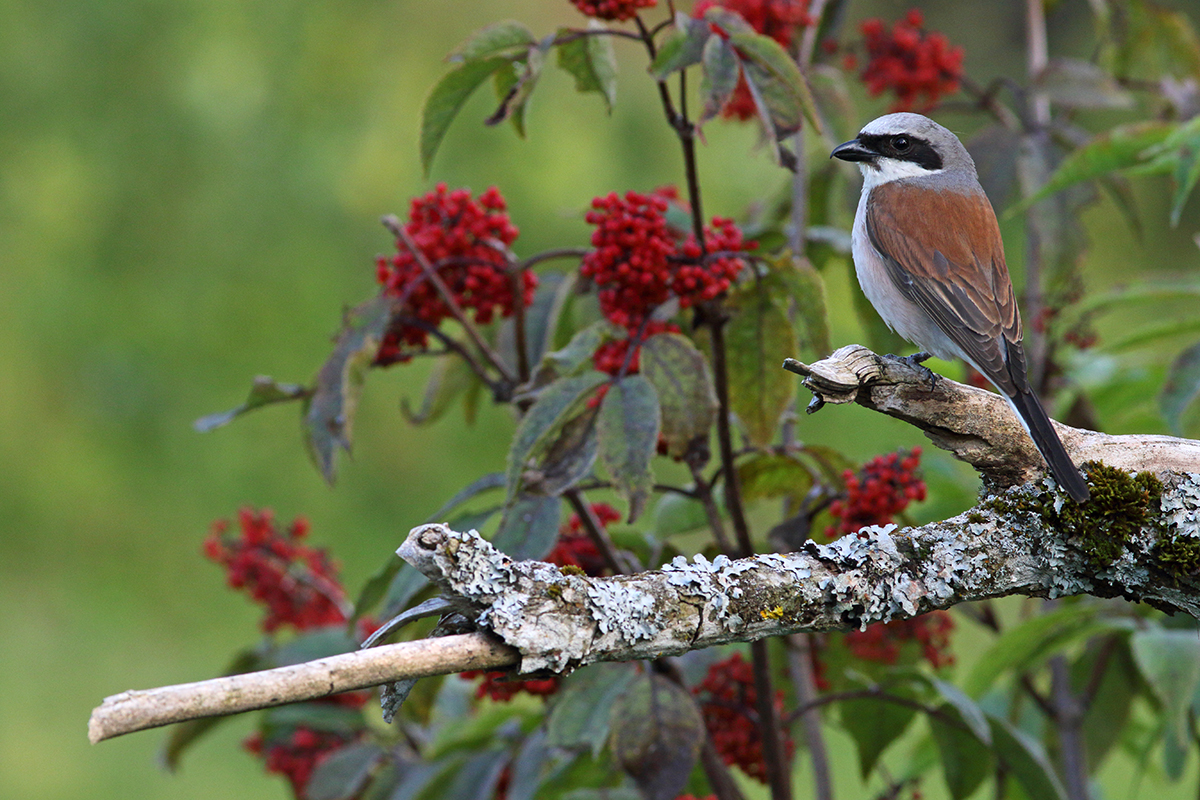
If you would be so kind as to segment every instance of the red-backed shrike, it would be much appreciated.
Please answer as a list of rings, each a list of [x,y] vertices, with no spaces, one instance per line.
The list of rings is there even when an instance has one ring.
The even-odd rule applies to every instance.
[[[852,253],[860,286],[876,310],[893,330],[926,351],[917,360],[933,355],[943,359],[961,358],[985,376],[1009,402],[1062,488],[1078,503],[1089,499],[1088,485],[1066,452],[1046,412],[1028,382],[1022,342],[1022,327],[995,214],[978,180],[974,162],[958,138],[948,129],[917,113],[893,113],[866,124],[857,137],[833,149],[832,156],[857,164],[865,178],[852,232]]]

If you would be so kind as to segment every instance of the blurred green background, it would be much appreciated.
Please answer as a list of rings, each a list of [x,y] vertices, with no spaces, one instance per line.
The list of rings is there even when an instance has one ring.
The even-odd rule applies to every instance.
[[[426,367],[418,364],[372,375],[361,407],[354,460],[343,462],[338,488],[325,487],[305,457],[294,407],[264,410],[210,435],[192,432],[193,419],[240,403],[255,373],[306,382],[325,356],[342,308],[374,292],[373,256],[391,245],[377,220],[441,180],[475,189],[499,184],[522,231],[519,253],[586,242],[582,212],[593,195],[681,181],[680,161],[635,47],[618,43],[623,69],[618,106],[610,118],[596,96],[577,97],[567,76],[550,68],[529,109],[529,140],[479,124],[492,109],[487,91],[472,100],[452,128],[427,181],[418,170],[416,138],[421,101],[445,67],[440,58],[471,30],[496,18],[521,18],[540,33],[582,21],[565,0],[311,0],[294,3],[241,0],[0,0],[0,458],[0,798],[284,797],[288,790],[236,747],[252,720],[237,719],[189,754],[178,777],[155,766],[162,732],[142,733],[91,747],[84,736],[89,710],[108,694],[213,676],[234,650],[255,640],[258,611],[223,586],[223,576],[198,550],[210,522],[248,504],[311,518],[314,542],[332,547],[353,593],[408,532],[464,483],[501,466],[512,419],[489,407],[470,430],[455,413],[430,428],[408,428],[398,414],[398,397],[418,397]],[[1105,202],[1088,211],[1086,222],[1099,243],[1089,264],[1091,287],[1106,287],[1144,273],[1196,270],[1196,201],[1177,231],[1164,228],[1166,183],[1142,185],[1147,233],[1139,242]],[[759,148],[752,127],[714,123],[700,156],[707,214],[739,215],[785,181]],[[967,46],[967,69],[981,84],[997,74],[1023,74],[1021,16],[1005,4],[922,3],[928,24]],[[1133,356],[1089,364],[1112,399],[1100,415],[1113,432],[1163,430],[1152,400],[1163,371]],[[835,444],[857,459],[922,441],[912,428],[849,407],[801,421],[800,437]],[[974,487],[969,472],[938,454],[926,459],[934,496],[920,513],[929,518],[964,508]],[[1090,31],[1085,2],[1071,0],[1058,10],[1053,45],[1086,56]],[[851,287],[843,270],[829,276],[836,345],[861,336],[848,305]],[[912,2],[854,4],[852,15],[898,17]],[[862,122],[886,110],[887,100],[861,100]],[[965,134],[980,123],[949,116]],[[1137,319],[1102,320],[1117,328]]]

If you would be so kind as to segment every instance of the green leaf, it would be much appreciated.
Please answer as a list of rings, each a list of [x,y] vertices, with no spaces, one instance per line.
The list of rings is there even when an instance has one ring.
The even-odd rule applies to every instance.
[[[1200,639],[1194,629],[1177,630],[1157,627],[1135,632],[1131,637],[1130,644],[1135,663],[1165,710],[1168,729],[1178,743],[1189,742],[1191,737],[1187,730],[1188,713],[1194,695],[1200,687]]]
[[[685,688],[654,673],[647,673],[634,683],[613,706],[610,742],[615,759],[625,772],[633,778],[643,797],[649,800],[673,800],[684,787],[706,737],[704,721],[694,698]]]
[[[348,800],[357,796],[365,786],[372,774],[387,756],[386,751],[374,742],[352,743],[337,749],[323,758],[317,765],[304,788],[304,796],[310,800]]]
[[[661,417],[661,433],[667,444],[668,454],[674,457],[681,457],[697,438],[706,441],[716,418],[718,405],[707,360],[689,339],[679,334],[664,333],[652,336],[642,344],[639,358],[640,372],[653,386],[657,394]]]
[[[716,117],[722,110],[732,95],[737,85],[740,71],[738,58],[729,42],[720,36],[711,36],[704,45],[702,56],[702,68],[700,94],[703,104],[702,112],[696,123],[699,126]]]
[[[531,45],[536,44],[537,40],[528,27],[518,21],[504,20],[486,26],[472,33],[470,37],[452,51],[447,60],[454,62],[466,62],[477,61],[493,55],[504,55],[510,57],[519,54],[509,51],[523,51]]]
[[[778,257],[766,259],[771,276],[778,279],[785,293],[791,297],[798,318],[803,323],[808,342],[815,353],[820,356],[828,355],[832,350],[829,319],[824,280],[808,259],[794,257],[788,251]]]
[[[1092,770],[1100,768],[1106,755],[1121,738],[1131,714],[1133,700],[1142,684],[1131,654],[1127,637],[1114,637],[1114,639],[1093,639],[1072,669],[1073,685],[1082,691],[1092,679],[1102,654],[1107,651],[1107,660],[1099,683],[1087,707],[1083,728],[1088,764]]]
[[[271,655],[270,661],[273,666],[288,666],[353,651],[359,646],[357,640],[350,635],[343,624],[335,624],[305,631],[277,648]]]
[[[978,698],[991,688],[1005,671],[1023,671],[1031,669],[1055,651],[1086,634],[1094,633],[1097,629],[1093,624],[1098,611],[1097,606],[1078,602],[1064,605],[1053,611],[1033,617],[1005,631],[977,661],[971,672],[962,683],[962,688],[968,696]]]
[[[1010,775],[1023,790],[1026,796],[1032,800],[1065,800],[1066,795],[1054,769],[1040,744],[1005,720],[994,716],[988,716],[994,751],[1006,767]]]
[[[420,138],[420,156],[423,172],[428,176],[432,162],[450,124],[468,98],[482,82],[502,67],[511,64],[511,59],[503,57],[492,57],[479,60],[469,61],[448,73],[437,83],[427,98],[423,107]]]
[[[789,133],[799,129],[801,117],[807,119],[814,132],[820,134],[822,127],[812,94],[800,70],[784,48],[772,38],[761,33],[730,33],[729,41],[739,54],[743,71],[748,81],[757,85],[764,96],[776,133]]]
[[[1200,342],[1197,342],[1182,353],[1174,360],[1168,372],[1167,379],[1159,396],[1159,406],[1164,418],[1172,430],[1178,435],[1183,436],[1183,421],[1186,410],[1200,395]]]
[[[600,320],[578,331],[565,346],[558,350],[546,353],[542,358],[531,381],[532,387],[536,389],[552,383],[561,377],[576,375],[592,364],[592,357],[599,346],[615,337],[617,333],[612,324],[605,320]]]
[[[737,464],[738,484],[746,501],[768,498],[788,498],[795,508],[802,502],[813,483],[812,473],[792,455],[769,453],[754,453]]]
[[[612,37],[594,32],[606,30],[604,24],[591,18],[587,23],[590,35],[579,36],[557,46],[557,65],[574,77],[576,91],[582,93],[592,92],[599,93],[605,101],[606,109],[610,112],[616,100],[616,89],[617,65]],[[572,36],[572,31],[560,28],[559,37]]]
[[[493,546],[517,560],[540,559],[548,553],[557,539],[561,514],[561,498],[538,495],[518,495],[514,502],[506,507],[498,529],[492,540]]]
[[[657,81],[663,81],[672,73],[701,62],[706,44],[713,35],[708,23],[704,20],[694,19],[681,12],[676,14],[674,27],[662,41],[657,51],[656,56],[649,68],[650,75]]]
[[[232,715],[191,720],[172,726],[161,753],[162,764],[168,769],[174,772],[179,766],[184,752],[193,744],[220,724],[233,718]],[[239,651],[221,674],[227,676],[256,671],[264,668],[262,653],[257,649]]]
[[[1096,64],[1080,59],[1060,57],[1052,59],[1033,79],[1033,87],[1042,91],[1054,104],[1072,108],[1126,109],[1132,106],[1134,101],[1132,95],[1120,86],[1110,74]]]
[[[1178,154],[1178,162],[1173,176],[1176,188],[1172,201],[1170,221],[1172,227],[1177,227],[1180,221],[1183,209],[1192,191],[1200,177],[1200,127],[1196,127],[1196,134],[1188,141],[1180,147]]]
[[[469,756],[463,764],[454,771],[453,776],[447,785],[443,784],[438,786],[434,794],[425,796],[439,800],[490,800],[494,797],[495,789],[501,774],[510,759],[510,754],[504,750],[486,750]]]
[[[311,390],[307,387],[295,384],[279,383],[267,376],[258,376],[254,378],[250,393],[244,403],[228,411],[211,414],[198,419],[192,425],[199,432],[208,432],[227,424],[237,417],[248,412],[266,405],[304,399],[311,395]]]
[[[269,741],[282,735],[288,737],[296,727],[306,727],[319,731],[349,735],[361,732],[365,727],[365,719],[361,709],[320,702],[308,702],[291,704],[270,709],[263,715],[264,727],[264,737]]]
[[[550,746],[576,750],[590,749],[593,758],[598,755],[609,737],[613,705],[637,676],[635,665],[628,663],[595,663],[583,668],[564,680],[563,687],[555,700],[547,719],[547,742]]]
[[[612,478],[616,491],[629,502],[628,522],[633,522],[641,513],[653,487],[654,476],[649,464],[655,454],[660,424],[659,402],[654,387],[644,375],[626,375],[610,385],[601,403],[597,424],[601,459]]]
[[[406,397],[401,399],[401,412],[410,424],[417,425],[432,423],[441,417],[454,403],[463,394],[474,384],[480,381],[479,377],[473,372],[462,357],[454,353],[447,353],[436,358],[419,408],[414,413]]]
[[[991,769],[991,752],[965,725],[953,724],[931,715],[929,721],[934,740],[938,747],[944,777],[951,796],[955,800],[962,800],[970,796],[988,775]],[[953,721],[961,721],[960,717],[951,705],[942,705],[939,710]]]
[[[989,726],[983,711],[973,700],[958,687],[948,682],[934,678],[929,681],[945,702],[954,708],[975,737],[985,746],[992,744]]]
[[[797,345],[795,333],[785,311],[777,305],[762,287],[751,285],[731,296],[729,306],[731,317],[724,333],[730,385],[736,389],[731,392],[731,406],[751,443],[757,446],[766,446],[774,439],[779,421],[794,399],[798,383],[791,374],[780,368],[783,358],[796,351]]]
[[[529,480],[530,472],[526,472],[527,488],[540,494],[558,496],[590,474],[598,454],[600,445],[597,424],[600,408],[585,408],[578,415],[564,425],[555,441],[550,446],[541,460],[537,481]]]
[[[858,752],[861,775],[864,781],[869,777],[885,750],[903,734],[916,714],[916,709],[883,700],[858,699],[842,701],[838,705],[842,725],[854,741]]]
[[[1098,135],[1086,144],[1067,155],[1042,187],[1030,196],[1010,209],[1005,216],[1011,216],[1026,209],[1035,203],[1057,192],[1081,182],[1098,178],[1113,172],[1145,164],[1149,159],[1148,153],[1154,146],[1163,143],[1174,129],[1174,125],[1158,122],[1143,122],[1117,127]]]
[[[545,727],[541,726],[528,735],[520,747],[511,764],[511,774],[505,800],[535,800],[544,795],[539,792],[544,785],[548,787],[555,785],[556,780],[571,763],[574,758],[573,754],[566,754],[559,750],[552,750],[548,745]]]
[[[335,458],[337,450],[351,451],[353,422],[366,372],[375,358],[384,332],[390,319],[392,302],[389,298],[379,296],[363,303],[347,312],[341,329],[336,337],[334,350],[317,375],[313,392],[305,404],[304,425],[309,452],[325,480],[332,485],[336,476]]]
[[[1163,323],[1151,325],[1120,337],[1112,339],[1104,343],[1102,350],[1109,352],[1118,352],[1135,348],[1158,342],[1163,339],[1172,339],[1181,335],[1200,331],[1200,318],[1184,318]]]
[[[542,390],[533,406],[528,410],[517,427],[508,456],[506,476],[508,502],[512,501],[521,486],[525,469],[538,466],[534,463],[557,438],[564,425],[576,416],[577,411],[594,394],[597,387],[609,380],[609,376],[594,369],[582,374],[559,379]]]
[[[709,523],[708,517],[702,503],[695,499],[673,492],[667,492],[661,497],[655,508],[653,528],[654,534],[660,540],[676,534],[685,533],[707,527]]]
[[[387,617],[394,616],[406,607],[413,598],[429,584],[429,580],[414,567],[408,564],[404,563],[387,587],[383,605],[383,616]]]
[[[511,60],[508,67],[498,68],[494,74],[494,81],[497,98],[501,101],[496,111],[485,120],[485,125],[493,126],[510,119],[519,137],[525,138],[524,115],[527,103],[540,77],[544,63],[544,48],[531,45],[524,56]]]

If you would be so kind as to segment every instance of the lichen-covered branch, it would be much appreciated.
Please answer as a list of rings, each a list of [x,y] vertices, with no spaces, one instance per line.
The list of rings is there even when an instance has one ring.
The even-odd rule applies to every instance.
[[[841,629],[916,615],[963,602],[1015,594],[1044,597],[1089,594],[1147,602],[1200,616],[1200,472],[1158,479],[1105,468],[1094,473],[1095,501],[1079,507],[1046,486],[1027,485],[990,497],[967,514],[916,528],[868,528],[824,546],[811,541],[797,553],[760,555],[739,560],[678,557],[659,571],[611,578],[588,578],[542,562],[514,562],[473,532],[455,532],[443,524],[414,528],[398,553],[450,593],[475,609],[481,626],[521,652],[520,671],[565,671],[595,661],[649,658],[722,644],[806,631]]]
[[[804,383],[815,395],[808,409],[811,414],[826,404],[856,403],[920,427],[934,444],[972,465],[994,487],[1004,488],[1042,478],[1045,464],[1010,407],[1000,395],[940,377],[931,385],[928,375],[902,360],[879,355],[860,345],[848,345],[810,366],[789,358],[783,367],[806,377]],[[1098,462],[1127,471],[1178,472],[1200,472],[1200,442],[1161,435],[1112,435],[1077,429],[1055,422],[1055,428],[1075,463]]]
[[[969,601],[1014,594],[1049,597],[1083,594],[1118,596],[1200,616],[1200,473],[1155,476],[1099,467],[1092,474],[1093,502],[1078,507],[1045,485],[1024,485],[989,497],[973,510],[950,519],[910,529],[868,528],[824,546],[810,541],[799,553],[765,554],[738,560],[679,557],[658,571],[607,578],[583,577],[542,562],[512,560],[474,532],[457,532],[442,524],[416,527],[397,552],[438,584],[484,632],[380,647],[283,668],[112,696],[93,712],[89,732],[92,742],[163,724],[284,704],[408,678],[516,664],[520,671],[567,671],[592,662],[652,658],[725,643],[800,632],[850,628],[915,615]]]

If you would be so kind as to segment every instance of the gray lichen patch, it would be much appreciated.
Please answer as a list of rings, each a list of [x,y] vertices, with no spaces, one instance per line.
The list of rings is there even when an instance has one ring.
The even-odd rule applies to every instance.
[[[696,554],[690,564],[683,556],[678,556],[662,568],[670,585],[678,588],[681,592],[701,598],[709,611],[729,629],[739,628],[743,623],[742,616],[731,613],[732,602],[742,596],[743,591],[737,578],[743,573],[754,569],[759,565],[750,559],[735,561],[722,554],[710,562],[702,554]]]
[[[1177,537],[1182,536],[1200,538],[1200,473],[1184,473],[1173,487],[1172,492],[1164,492],[1160,500],[1160,509],[1164,525],[1169,533]]]

